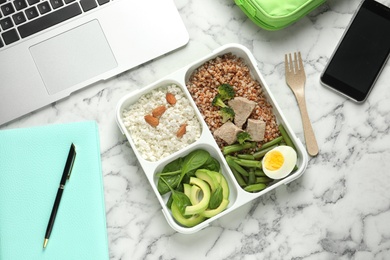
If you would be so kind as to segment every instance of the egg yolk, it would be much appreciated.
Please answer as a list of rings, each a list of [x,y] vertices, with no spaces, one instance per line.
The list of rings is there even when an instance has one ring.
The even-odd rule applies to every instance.
[[[265,159],[264,163],[264,167],[269,170],[272,171],[274,171],[280,169],[284,162],[284,157],[282,153],[278,151],[271,151]]]

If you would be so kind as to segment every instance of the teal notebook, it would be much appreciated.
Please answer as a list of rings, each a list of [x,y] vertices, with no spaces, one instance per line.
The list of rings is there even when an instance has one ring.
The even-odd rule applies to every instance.
[[[73,123],[42,126],[29,128],[5,130],[0,131],[0,260],[48,259],[53,260],[90,260],[109,259],[105,211],[98,128],[95,121]],[[77,154],[71,175],[65,186],[52,232],[47,247],[43,249],[44,236],[67,157],[71,143],[75,144]]]

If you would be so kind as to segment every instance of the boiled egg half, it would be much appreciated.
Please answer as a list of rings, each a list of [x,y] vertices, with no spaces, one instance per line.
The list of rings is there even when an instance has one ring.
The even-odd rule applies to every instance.
[[[289,146],[282,145],[274,148],[266,153],[262,161],[263,170],[266,175],[270,178],[275,179],[280,179],[285,177],[292,172],[296,164],[297,160],[297,153],[293,148]]]

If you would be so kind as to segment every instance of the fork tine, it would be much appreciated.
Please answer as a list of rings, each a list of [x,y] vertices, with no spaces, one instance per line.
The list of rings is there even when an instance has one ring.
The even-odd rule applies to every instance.
[[[289,53],[288,56],[288,65],[290,69],[291,70],[289,71],[294,73],[294,69],[292,60],[291,53]]]
[[[288,57],[286,53],[285,56],[285,64],[284,62],[285,66],[285,72],[287,73],[289,70]]]
[[[297,54],[295,51],[294,56],[294,63],[293,61],[294,65],[294,73],[296,74],[299,70],[298,63]]]
[[[301,54],[302,53],[298,52],[298,56],[299,68],[302,70],[304,70],[303,62],[302,59]]]
[[[302,59],[301,54],[300,52],[294,52],[294,56],[293,58],[292,53],[286,54],[285,55],[285,71],[288,72],[293,72],[291,73],[296,74],[300,71],[304,71],[303,63]]]

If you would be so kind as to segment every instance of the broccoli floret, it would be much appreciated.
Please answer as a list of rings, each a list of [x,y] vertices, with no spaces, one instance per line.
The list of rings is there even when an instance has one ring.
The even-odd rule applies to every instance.
[[[218,87],[218,92],[221,97],[222,100],[225,101],[229,100],[233,98],[235,94],[235,92],[232,86],[228,84],[223,84]]]
[[[251,139],[251,137],[249,133],[247,132],[239,132],[237,135],[237,141],[241,144],[242,144],[246,141],[250,141]]]
[[[227,107],[227,106],[223,101],[221,98],[220,94],[217,94],[214,98],[212,102],[212,105],[223,108],[223,107]]]
[[[230,107],[226,106],[227,107],[223,107],[220,109],[220,113],[222,117],[222,123],[226,123],[229,120],[233,120],[235,115],[235,114],[234,110]]]

